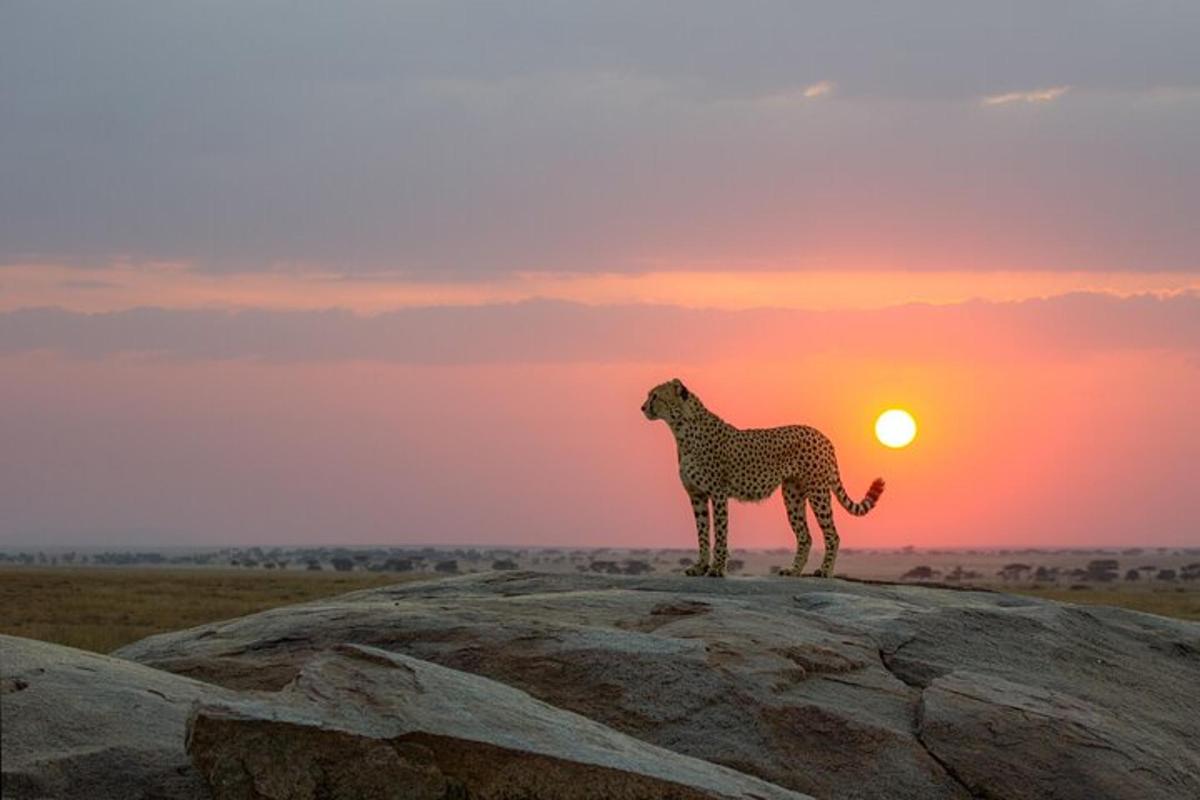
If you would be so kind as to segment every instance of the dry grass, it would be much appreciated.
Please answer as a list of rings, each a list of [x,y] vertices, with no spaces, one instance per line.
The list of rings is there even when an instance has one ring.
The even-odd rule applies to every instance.
[[[1003,591],[1045,599],[1080,604],[1114,606],[1142,612],[1200,622],[1200,591],[1189,588],[1177,588],[1148,590],[1123,587],[1072,590],[1064,588],[1023,588],[1006,586],[997,588]]]
[[[153,568],[16,568],[0,569],[0,633],[50,641],[104,654],[147,636],[352,591],[411,580],[413,576],[384,573],[279,572],[206,569],[177,570]]]
[[[53,568],[29,567],[0,569],[0,633],[45,640],[105,653],[147,636],[352,591],[433,576],[388,573],[280,572],[209,569],[122,568]],[[1073,603],[1115,606],[1172,617],[1200,621],[1200,590],[1118,586],[1080,590],[1005,585],[992,587],[1008,592]]]

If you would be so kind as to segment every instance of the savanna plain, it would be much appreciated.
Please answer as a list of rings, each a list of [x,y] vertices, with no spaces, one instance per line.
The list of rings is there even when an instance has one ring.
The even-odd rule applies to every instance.
[[[529,569],[538,571],[644,575],[678,574],[694,555],[686,550],[583,550],[573,549],[379,548],[298,550],[250,548],[192,553],[105,552],[93,554],[84,565],[81,554],[8,554],[0,572],[0,632],[105,653],[151,635],[378,586],[493,570]],[[1072,603],[1113,606],[1188,620],[1200,620],[1200,548],[1132,548],[1116,550],[906,550],[843,550],[838,564],[838,578],[981,588]],[[784,550],[736,552],[731,580],[767,576],[790,557]]]

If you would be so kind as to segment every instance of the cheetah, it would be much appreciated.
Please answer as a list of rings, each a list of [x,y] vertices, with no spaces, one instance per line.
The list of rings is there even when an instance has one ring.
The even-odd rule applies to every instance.
[[[780,570],[780,575],[800,576],[808,559],[811,543],[804,502],[811,505],[824,536],[825,554],[816,576],[832,576],[840,542],[834,523],[830,493],[854,516],[864,516],[874,507],[884,489],[884,481],[877,477],[861,502],[852,502],[841,482],[833,446],[826,436],[814,428],[799,425],[762,429],[737,429],[707,409],[680,380],[674,379],[652,388],[641,410],[648,420],[662,419],[668,424],[676,441],[680,476],[695,515],[699,546],[699,560],[685,571],[690,576],[724,577],[727,561],[727,505],[730,498],[746,501],[763,501],[782,484],[784,502],[797,545],[792,567]],[[710,502],[715,533],[715,551],[710,562]]]

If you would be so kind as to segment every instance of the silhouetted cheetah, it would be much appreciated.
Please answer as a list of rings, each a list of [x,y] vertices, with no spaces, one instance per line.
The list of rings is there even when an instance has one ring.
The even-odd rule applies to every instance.
[[[806,521],[805,500],[811,505],[824,535],[825,555],[817,575],[828,578],[833,572],[840,540],[832,517],[831,491],[846,510],[859,517],[872,509],[885,488],[883,479],[875,479],[862,502],[853,503],[842,485],[832,444],[822,433],[811,427],[797,425],[765,429],[739,430],[708,410],[677,378],[653,388],[641,409],[648,419],[665,419],[676,439],[681,481],[690,498],[696,520],[699,543],[699,560],[685,571],[688,575],[724,576],[727,559],[727,499],[755,501],[766,499],[781,483],[789,520],[798,542],[792,567],[780,571],[781,575],[800,575],[809,555],[811,540]],[[709,501],[715,529],[715,553],[710,566],[709,533]]]

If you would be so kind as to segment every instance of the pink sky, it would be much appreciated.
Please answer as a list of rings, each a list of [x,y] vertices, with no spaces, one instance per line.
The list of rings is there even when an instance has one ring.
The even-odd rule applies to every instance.
[[[8,544],[448,543],[690,547],[691,516],[674,469],[674,448],[665,425],[647,422],[638,410],[649,385],[679,375],[714,410],[743,427],[804,422],[820,427],[836,442],[845,483],[857,495],[879,474],[890,486],[878,509],[862,520],[839,516],[847,547],[1185,545],[1197,542],[1200,500],[1193,463],[1200,446],[1194,399],[1200,395],[1200,295],[1078,294],[1039,299],[833,311],[707,311],[655,306],[533,305],[423,308],[377,316],[283,311],[11,312],[0,318],[0,401],[6,410],[0,429],[9,457],[0,469],[0,530]],[[792,539],[777,498],[733,510],[734,541],[744,547],[786,547]],[[873,417],[892,405],[910,409],[921,427],[914,445],[889,451],[872,438]]]
[[[572,3],[342,3],[334,4],[93,2],[7,4],[0,52],[0,546],[328,542],[692,546],[693,534],[668,432],[638,413],[649,386],[679,376],[715,410],[741,426],[811,423],[833,438],[852,495],[882,474],[889,490],[868,518],[840,517],[846,547],[1199,544],[1200,232],[1200,3],[863,3],[770,3],[750,14],[739,4],[578,0]],[[792,538],[777,499],[733,510],[734,545],[791,547]],[[891,405],[910,409],[921,429],[911,448],[892,452],[872,439],[873,419]]]

